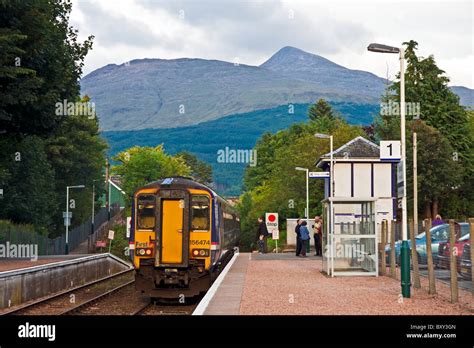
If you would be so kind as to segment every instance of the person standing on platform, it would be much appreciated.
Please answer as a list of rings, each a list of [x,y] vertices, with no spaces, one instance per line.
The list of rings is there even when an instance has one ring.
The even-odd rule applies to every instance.
[[[444,224],[446,223],[442,220],[442,218],[438,213],[435,217],[435,218],[432,223],[432,227]]]
[[[319,216],[315,216],[315,223],[313,226],[313,235],[315,243],[315,256],[322,256],[322,250],[321,246],[322,242],[322,220]]]
[[[297,219],[296,223],[297,223],[295,228],[296,238],[296,256],[300,256],[301,250],[300,230],[301,226],[301,219]]]
[[[259,254],[262,254],[267,252],[267,238],[269,234],[265,223],[263,217],[259,217],[258,219],[259,227],[258,226],[257,241]]]
[[[306,221],[302,221],[301,226],[299,230],[300,231],[301,247],[301,253],[300,257],[306,257],[306,253],[307,243],[309,243],[310,237],[309,231],[307,227],[307,223]]]

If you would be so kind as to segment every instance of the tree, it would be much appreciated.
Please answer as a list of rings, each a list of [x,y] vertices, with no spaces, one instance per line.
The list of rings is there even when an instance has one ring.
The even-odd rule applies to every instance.
[[[123,181],[123,188],[127,195],[131,197],[136,190],[142,186],[158,179],[173,176],[183,176],[190,175],[191,169],[185,162],[182,157],[174,157],[165,153],[162,145],[154,147],[142,147],[136,146],[121,152],[111,159],[120,163],[112,167],[112,173],[120,175]]]
[[[176,157],[181,157],[184,161],[191,169],[191,175],[195,180],[204,184],[208,184],[212,183],[212,167],[207,163],[198,159],[195,155],[185,151],[177,153]]]
[[[306,181],[305,176],[295,170],[296,166],[313,168],[316,160],[325,153],[329,152],[329,140],[314,137],[315,132],[324,133],[331,132],[334,136],[334,145],[337,147],[364,133],[360,127],[348,125],[343,119],[334,118],[325,124],[311,121],[307,123],[295,124],[285,130],[272,134],[266,133],[259,140],[255,148],[259,158],[257,167],[247,167],[245,174],[245,185],[246,191],[241,197],[241,202],[238,206],[241,216],[241,250],[249,250],[255,240],[256,218],[266,212],[271,211],[278,212],[283,222],[286,218],[303,217],[306,204]],[[313,179],[310,183],[310,214],[321,214],[321,202],[324,190],[322,181]]]
[[[453,149],[448,140],[435,128],[428,125],[423,120],[418,120],[413,122],[409,136],[407,136],[407,148],[412,148],[412,131],[417,133],[418,190],[419,202],[423,207],[424,217],[433,217],[439,212],[438,205],[442,204],[444,216],[456,216],[458,207],[456,203],[462,181],[462,172],[460,162],[455,160],[452,155]],[[407,151],[407,185],[411,206],[413,202],[411,190],[413,186],[413,160],[412,151]]]
[[[0,219],[10,220],[17,224],[33,224],[38,232],[45,230],[52,224],[51,211],[56,211],[56,197],[54,183],[54,172],[47,160],[45,152],[45,143],[40,137],[32,136],[16,142],[0,140],[2,151],[0,155],[0,168],[3,174],[0,183],[3,190],[3,195],[0,200]]]
[[[72,5],[70,0],[42,1],[27,0],[23,1],[0,1],[0,46],[2,53],[0,61],[0,129],[10,133],[44,135],[52,134],[62,121],[62,115],[55,114],[55,103],[65,100],[74,101],[79,94],[79,79],[82,73],[83,61],[92,44],[92,36],[82,43],[77,41],[77,32],[68,23]]]
[[[80,190],[75,190],[73,194],[76,203],[73,211],[73,224],[77,225],[86,219],[90,217],[91,211],[92,181],[101,179],[105,160],[105,152],[108,146],[100,136],[98,121],[96,117],[84,115],[67,115],[54,135],[46,141],[47,146],[48,160],[54,170],[55,182],[55,190],[58,197],[57,206],[61,208],[54,211],[57,232],[62,232],[62,212],[64,205],[64,197],[66,190],[66,186],[84,184],[87,188]],[[88,97],[85,97],[77,102],[85,103],[88,101]]]
[[[324,99],[319,99],[315,104],[311,105],[308,111],[308,116],[310,120],[315,121],[316,121],[321,118],[328,118],[333,120],[334,116],[331,105]]]
[[[427,197],[432,202],[424,202],[425,217],[430,217],[433,213],[438,211],[438,203],[443,207],[443,212],[454,218],[474,214],[468,198],[473,196],[471,184],[474,170],[473,133],[469,129],[469,119],[467,111],[459,104],[459,98],[448,87],[449,78],[444,75],[444,71],[437,67],[434,57],[423,58],[416,55],[417,43],[412,40],[403,44],[406,45],[405,56],[407,60],[407,68],[405,74],[406,103],[413,111],[413,106],[419,107],[419,113],[407,113],[406,129],[407,139],[407,168],[411,168],[410,139],[410,133],[413,127],[433,127],[425,134],[431,134],[441,141],[442,147],[435,158],[435,152],[427,149],[427,156],[421,155],[419,162],[419,167],[430,166],[425,161],[452,163],[455,157],[457,171],[451,171],[452,166],[442,166],[435,171],[437,175],[432,178],[432,182],[424,181],[426,185],[430,184],[436,187],[443,187],[447,183],[451,183],[453,187],[458,187],[448,195],[443,194],[440,202],[438,193]],[[400,139],[400,119],[398,111],[387,114],[381,114],[375,121],[375,137],[380,140]],[[400,99],[399,93],[400,85],[398,74],[398,80],[388,87],[386,92],[382,98],[383,105],[391,104],[396,106]],[[408,189],[408,200],[412,199],[412,191]],[[423,125],[416,122],[418,118],[424,121]],[[461,183],[457,185],[459,175],[461,175]],[[430,143],[430,138],[422,140]],[[451,153],[447,153],[446,149],[450,149]],[[429,210],[426,205],[431,205]]]

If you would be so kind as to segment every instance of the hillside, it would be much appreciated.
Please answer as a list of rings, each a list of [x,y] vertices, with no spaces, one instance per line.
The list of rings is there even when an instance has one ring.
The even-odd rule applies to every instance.
[[[231,115],[272,108],[282,105],[304,103],[313,103],[321,97],[333,102],[377,104],[386,85],[384,80],[369,72],[348,69],[332,62],[326,58],[291,47],[283,47],[260,66],[238,65],[223,61],[185,58],[168,60],[160,59],[140,59],[119,65],[111,64],[90,73],[81,80],[81,93],[89,95],[95,103],[100,119],[101,130],[134,130],[152,128],[172,128],[193,125]],[[463,87],[453,87],[454,91],[459,94],[464,105],[473,105],[473,90]]]
[[[242,177],[245,164],[217,163],[217,151],[226,147],[233,149],[252,149],[260,136],[265,132],[274,132],[289,127],[292,123],[307,121],[307,111],[309,104],[296,104],[294,114],[289,114],[286,106],[240,114],[230,116],[192,126],[165,129],[148,129],[133,131],[116,131],[102,132],[103,136],[109,143],[110,147],[109,154],[113,155],[134,145],[145,146],[154,146],[163,143],[166,151],[173,154],[185,150],[195,154],[201,159],[211,164],[219,192],[230,195],[235,195],[241,192]],[[368,124],[372,122],[373,114],[378,113],[378,105],[341,103],[332,103],[333,107],[337,110],[352,124]]]

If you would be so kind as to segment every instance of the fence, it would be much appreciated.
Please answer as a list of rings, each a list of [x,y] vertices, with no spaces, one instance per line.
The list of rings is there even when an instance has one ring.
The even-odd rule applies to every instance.
[[[65,253],[65,234],[57,238],[51,239],[46,236],[40,235],[31,231],[22,231],[10,225],[5,226],[0,226],[0,244],[6,244],[8,241],[10,244],[21,245],[29,244],[38,245],[38,255],[60,255]],[[83,223],[75,228],[70,230],[68,234],[69,239],[68,242],[70,252],[88,239],[91,234],[91,219]],[[94,218],[94,224],[95,230],[93,235],[102,228],[104,224],[108,221],[108,213],[106,208],[101,208]],[[114,206],[111,210],[111,220],[116,217],[121,210],[118,206]]]
[[[457,302],[460,288],[471,292],[474,297],[473,268],[474,256],[471,252],[471,243],[470,238],[474,229],[474,219],[469,219],[469,222],[457,222],[453,220],[448,220],[433,227],[431,219],[427,219],[420,224],[417,237],[413,234],[412,220],[408,223],[407,235],[410,247],[410,266],[412,270],[411,281],[414,288],[420,288],[424,281],[430,294],[437,294],[437,284],[442,283],[449,285],[451,302]],[[399,269],[401,260],[400,256],[401,246],[401,224],[396,222],[389,222],[382,230],[380,249],[380,275],[388,274],[397,279],[397,269]]]

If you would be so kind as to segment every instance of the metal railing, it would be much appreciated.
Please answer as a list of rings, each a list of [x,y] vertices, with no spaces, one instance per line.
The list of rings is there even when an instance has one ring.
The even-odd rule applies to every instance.
[[[65,253],[65,234],[53,239],[35,232],[22,230],[13,225],[8,225],[4,226],[0,225],[0,244],[21,245],[38,245],[38,255],[61,255]],[[76,248],[82,243],[88,240],[91,235],[91,219],[89,219],[69,232],[69,250],[73,251]],[[95,230],[91,237],[97,236],[99,231],[103,229],[104,224],[108,223],[108,212],[106,208],[101,208],[94,218],[94,224]],[[122,211],[118,206],[112,208],[110,215],[112,220]]]

